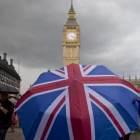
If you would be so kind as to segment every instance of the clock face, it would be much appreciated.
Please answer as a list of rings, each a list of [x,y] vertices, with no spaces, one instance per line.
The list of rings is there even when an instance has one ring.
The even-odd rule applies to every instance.
[[[69,32],[67,35],[67,39],[71,41],[72,41],[76,39],[76,34],[73,32]]]

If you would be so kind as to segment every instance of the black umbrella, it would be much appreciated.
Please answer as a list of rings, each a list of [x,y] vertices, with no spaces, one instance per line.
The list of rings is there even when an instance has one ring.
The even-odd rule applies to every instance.
[[[0,92],[3,91],[5,91],[10,94],[18,94],[19,92],[16,88],[3,84],[0,83]]]

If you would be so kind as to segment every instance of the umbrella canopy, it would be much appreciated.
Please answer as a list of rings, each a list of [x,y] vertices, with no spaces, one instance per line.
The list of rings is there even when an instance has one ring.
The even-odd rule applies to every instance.
[[[54,71],[46,72],[40,75],[36,82],[32,85],[30,89],[25,93],[17,103],[15,107],[23,130],[24,135],[26,140],[45,140],[55,140],[53,139],[62,140],[115,140],[120,137],[125,135],[138,128],[138,112],[137,105],[133,105],[133,99],[138,99],[138,91],[131,84],[124,80],[120,78],[112,72],[103,66],[81,65],[75,64],[71,64],[65,67]]]
[[[15,95],[9,94],[8,96],[9,100],[11,98],[15,98],[13,99],[18,100],[18,97]]]
[[[16,95],[9,94],[8,97],[10,102],[11,102],[15,105],[16,104],[18,99]]]
[[[0,92],[3,91],[5,91],[9,93],[10,94],[18,94],[19,92],[16,88],[3,84],[0,83]]]
[[[7,99],[15,105],[17,102],[17,100],[16,99],[12,97],[13,98]]]

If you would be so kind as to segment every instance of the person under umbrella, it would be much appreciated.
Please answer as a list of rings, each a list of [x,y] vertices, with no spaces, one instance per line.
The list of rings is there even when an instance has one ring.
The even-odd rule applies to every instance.
[[[11,131],[8,132],[15,132],[15,128],[16,120],[16,114],[15,109],[13,113],[12,113],[11,126]],[[13,95],[9,95],[9,101],[13,103],[14,106],[17,102],[17,97]]]
[[[140,119],[140,93],[139,96],[139,100],[137,99],[133,99],[133,103],[134,105],[137,101],[139,112],[139,121]],[[140,120],[139,122],[139,128],[140,126]]]
[[[139,113],[139,118],[140,116],[140,100],[136,99],[134,99],[133,102],[134,105],[137,101],[138,105]],[[129,140],[130,136],[130,133],[129,133],[123,137],[119,138],[119,140]],[[133,130],[132,132],[134,132]]]
[[[5,91],[1,91],[0,96],[1,96],[0,103],[0,140],[4,140],[5,138],[5,136],[9,127],[10,127],[11,123],[12,114],[14,110],[14,106],[8,99],[8,93]]]
[[[11,126],[11,131],[9,132],[15,132],[16,119],[16,114],[15,109],[13,113],[12,113]]]

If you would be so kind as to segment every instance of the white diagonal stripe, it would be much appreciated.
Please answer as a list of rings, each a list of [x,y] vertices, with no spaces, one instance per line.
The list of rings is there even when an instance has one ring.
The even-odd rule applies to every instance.
[[[65,95],[66,91],[65,91],[59,95],[49,107],[49,109],[48,107],[46,111],[45,111],[40,123],[35,136],[34,139],[35,140],[39,140],[41,137],[46,125],[51,114],[56,107],[63,98]]]
[[[83,68],[81,64],[79,64],[80,70],[83,77],[94,69],[94,68],[97,67],[92,65],[89,69],[87,69],[84,73]],[[85,68],[84,67],[84,69],[85,69]]]
[[[70,140],[74,140],[72,129],[71,121],[70,114],[69,100],[69,97],[68,90],[67,88],[66,101],[66,112],[67,124],[70,138]]]
[[[94,120],[93,112],[90,100],[89,94],[86,90],[86,86],[84,86],[86,97],[88,108],[90,119],[91,133],[92,140],[95,140],[95,133]]]
[[[52,71],[50,72],[58,76],[65,78],[65,74],[63,74],[57,71]],[[61,71],[61,70],[60,69],[60,71]]]
[[[59,88],[52,90],[41,92],[34,94],[29,97],[24,101],[20,104],[20,105],[16,110],[16,111],[20,109],[24,104],[34,97],[44,95],[42,94],[47,94],[53,92],[65,89],[68,87],[66,86],[67,87]]]
[[[120,84],[114,83],[116,84],[112,83],[108,83],[110,84],[104,83],[106,84],[84,84],[87,86],[118,86],[123,87],[129,90],[138,96],[139,96],[137,92],[127,86],[123,85],[125,84]]]
[[[109,110],[117,121],[125,133],[126,134],[127,134],[131,131],[130,130],[126,123],[122,117],[113,104],[112,104],[96,92],[87,87],[86,91],[87,89],[87,93],[88,92],[94,97],[105,105]],[[92,102],[101,109],[106,116],[110,121],[120,136],[122,136],[122,135],[119,130],[114,123],[110,117],[103,108],[91,99]]]
[[[64,102],[58,110],[55,115],[52,121],[47,133],[45,137],[45,140],[47,140],[48,137],[53,125],[56,118],[60,111],[64,106],[66,104],[65,100]]]

